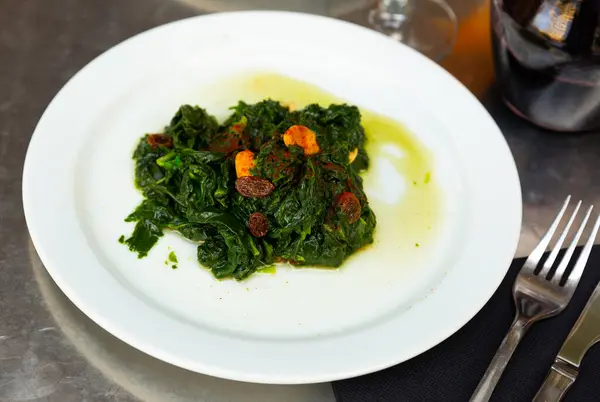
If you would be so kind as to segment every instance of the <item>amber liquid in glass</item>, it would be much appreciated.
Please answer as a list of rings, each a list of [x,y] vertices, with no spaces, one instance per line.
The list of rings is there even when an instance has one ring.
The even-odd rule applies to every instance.
[[[490,1],[478,1],[473,9],[474,1],[470,0],[465,4],[471,4],[471,11],[460,20],[455,44],[451,54],[441,61],[441,65],[452,74],[477,96],[484,96],[494,80],[494,74],[491,45],[489,36],[490,30]]]

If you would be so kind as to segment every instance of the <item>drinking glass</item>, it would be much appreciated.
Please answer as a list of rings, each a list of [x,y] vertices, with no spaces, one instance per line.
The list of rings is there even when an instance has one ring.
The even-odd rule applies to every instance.
[[[415,49],[435,61],[440,61],[451,51],[456,37],[458,26],[455,13],[445,0],[379,0],[376,5],[369,13],[369,22],[373,28]]]

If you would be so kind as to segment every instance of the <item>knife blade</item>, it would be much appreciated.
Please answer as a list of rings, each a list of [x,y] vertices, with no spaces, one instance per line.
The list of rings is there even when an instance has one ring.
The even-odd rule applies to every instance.
[[[587,351],[596,343],[600,340],[600,284],[598,284],[560,350],[545,380],[540,389],[534,398],[532,402],[556,402],[560,401],[569,388],[576,379],[581,362]]]

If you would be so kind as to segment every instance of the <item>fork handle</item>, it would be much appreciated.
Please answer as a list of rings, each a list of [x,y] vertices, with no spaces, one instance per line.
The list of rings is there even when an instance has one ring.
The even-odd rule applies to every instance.
[[[471,397],[470,402],[488,402],[509,361],[521,340],[529,327],[530,322],[517,315],[486,371],[483,377],[480,381],[475,391]]]
[[[577,377],[577,368],[557,358],[555,362],[552,366],[543,384],[534,398],[532,402],[560,402]]]

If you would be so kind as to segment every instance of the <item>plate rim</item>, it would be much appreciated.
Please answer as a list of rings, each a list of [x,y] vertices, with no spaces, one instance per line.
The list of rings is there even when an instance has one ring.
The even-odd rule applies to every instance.
[[[352,23],[332,18],[293,12],[277,11],[240,11],[197,16],[164,24],[140,33],[117,44],[95,58],[78,71],[60,90],[49,104],[35,128],[28,147],[23,171],[22,190],[25,219],[34,245],[39,256],[50,275],[67,297],[85,314],[104,329],[130,345],[150,355],[167,362],[190,370],[233,380],[275,384],[294,384],[324,382],[343,379],[377,371],[405,361],[430,349],[449,337],[472,319],[487,302],[496,290],[507,272],[519,239],[522,215],[521,189],[516,165],[506,140],[493,120],[481,105],[480,109],[497,130],[500,142],[504,144],[504,149],[497,151],[509,157],[510,172],[506,176],[512,176],[513,194],[518,200],[514,217],[519,226],[512,240],[512,245],[508,245],[504,271],[496,273],[494,283],[481,295],[478,307],[470,310],[452,325],[431,338],[428,347],[416,350],[397,360],[391,358],[386,361],[357,368],[340,370],[335,373],[311,375],[294,375],[286,374],[279,376],[258,375],[203,365],[199,363],[193,364],[176,358],[170,353],[156,349],[151,344],[147,344],[123,328],[115,328],[109,317],[102,317],[94,306],[88,305],[78,292],[70,286],[69,281],[60,274],[60,269],[53,268],[52,252],[44,247],[45,240],[40,238],[36,228],[35,207],[34,203],[31,172],[35,163],[32,155],[35,149],[46,114],[52,112],[52,107],[60,98],[64,90],[101,58],[109,56],[113,50],[136,41],[139,37],[180,24],[201,23],[207,19],[268,17],[273,18],[304,18],[325,21],[329,24],[335,24],[345,29],[353,29],[362,34],[377,35],[382,39],[392,42],[389,38],[365,28]],[[462,89],[465,94],[478,102],[474,96],[451,75],[431,61],[426,61],[436,68],[441,75],[445,75],[445,80],[451,80]],[[412,52],[414,57],[425,59],[421,55],[401,44],[393,43],[406,51]]]

